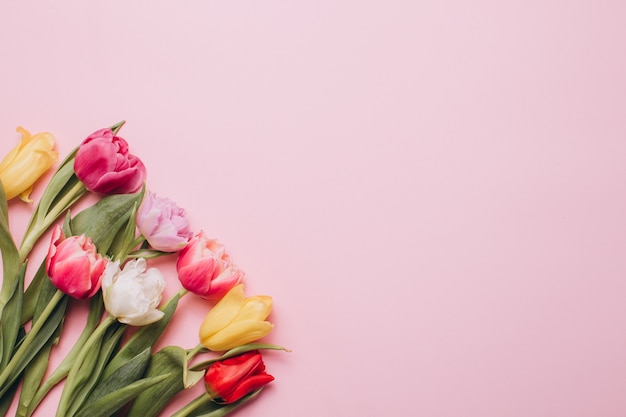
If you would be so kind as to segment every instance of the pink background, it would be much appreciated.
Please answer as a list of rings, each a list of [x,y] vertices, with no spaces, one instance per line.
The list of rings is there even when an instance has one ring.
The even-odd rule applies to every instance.
[[[626,3],[622,1],[336,1],[143,1],[76,1],[4,2],[0,7],[1,98],[0,155],[17,143],[16,126],[53,132],[64,155],[90,132],[126,118],[122,134],[149,169],[148,187],[186,207],[193,230],[203,229],[227,245],[236,263],[247,273],[247,292],[273,295],[275,331],[265,340],[292,348],[293,353],[268,352],[265,362],[277,381],[237,416],[310,417],[363,416],[589,417],[626,416],[626,266],[623,255],[626,248]],[[167,335],[167,342],[194,347],[198,326],[209,305],[188,296]],[[18,202],[10,204],[17,235],[29,209]],[[161,262],[171,281],[169,293],[178,288],[169,262]],[[198,394],[196,389],[181,399],[179,405]]]

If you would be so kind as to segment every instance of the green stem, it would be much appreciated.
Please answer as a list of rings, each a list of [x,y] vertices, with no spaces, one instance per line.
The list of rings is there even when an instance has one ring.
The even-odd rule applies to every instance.
[[[34,339],[58,304],[65,295],[62,291],[57,290],[37,320],[33,325],[31,329],[27,334],[24,340],[19,347],[14,356],[0,375],[0,386],[4,386],[28,350]]]
[[[212,397],[211,397],[206,393],[204,393],[198,397],[171,416],[174,417],[185,417],[191,415],[191,413],[200,407],[212,401]]]
[[[187,351],[187,356],[186,354],[187,362],[188,362],[193,358],[201,351],[205,348],[200,344],[197,345],[197,346]]]
[[[84,185],[81,181],[77,181],[67,193],[57,202],[52,210],[46,215],[42,221],[34,226],[31,233],[28,234],[23,240],[19,250],[20,261],[23,261],[29,255],[37,241],[41,236],[50,226],[68,207],[69,203],[83,195],[87,191]]]
[[[76,381],[77,375],[80,370],[85,358],[94,344],[103,336],[108,327],[117,320],[111,316],[107,316],[95,330],[87,340],[77,355],[68,373],[66,382],[59,401],[59,404],[56,415],[58,417],[65,417],[73,399],[73,395],[77,387],[81,381]]]
[[[118,260],[122,262],[122,263],[128,259],[128,254],[136,247],[142,244],[146,240],[144,236],[140,234],[139,236],[129,243],[127,247],[124,248],[122,253],[117,254],[117,256],[115,256],[115,260]]]
[[[25,417],[30,417],[34,412],[42,401],[53,387],[55,386],[67,376],[74,362],[76,357],[96,327],[102,315],[102,307],[98,309],[94,307],[94,299],[92,299],[92,305],[89,314],[88,321],[83,331],[72,348],[67,354],[63,360],[52,373],[43,383],[38,389],[28,406]],[[102,303],[99,296],[96,302]]]

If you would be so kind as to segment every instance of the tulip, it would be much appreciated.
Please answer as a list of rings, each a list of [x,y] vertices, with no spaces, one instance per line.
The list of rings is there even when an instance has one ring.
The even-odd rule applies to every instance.
[[[102,282],[103,296],[105,307],[108,313],[122,323],[138,326],[149,324],[161,319],[164,313],[157,308],[161,300],[163,291],[165,287],[165,281],[159,270],[155,268],[146,269],[146,261],[142,258],[129,261],[121,271],[118,262],[110,262],[104,272]]]
[[[251,393],[272,381],[274,377],[266,373],[261,354],[257,351],[251,351],[237,356],[213,363],[207,370],[204,377],[207,392],[213,397],[215,402],[226,404],[234,402]]]
[[[188,222],[184,217],[185,211],[174,202],[166,198],[157,197],[154,193],[150,192],[146,195],[136,214],[136,224],[139,230],[153,248],[165,252],[176,252],[182,249],[186,246],[188,241],[192,236]]]
[[[199,335],[201,344],[208,349],[215,351],[223,351],[252,342],[265,336],[272,330],[273,326],[270,322],[264,320],[269,316],[272,306],[272,298],[268,296],[256,296],[245,298],[243,284],[239,284],[231,289],[208,313],[200,327]]]
[[[79,299],[91,298],[100,288],[102,275],[107,265],[108,261],[98,254],[92,240],[84,235],[65,237],[59,225],[54,228],[51,242],[46,259],[46,271],[54,286],[66,294]]]
[[[49,169],[58,159],[58,154],[54,149],[55,140],[52,134],[47,132],[35,134],[33,137],[30,132],[21,127],[17,127],[17,132],[21,133],[21,139],[19,144],[9,152],[9,153],[0,163],[0,180],[4,188],[7,200],[9,200],[19,195],[22,200],[26,202],[33,202],[29,198],[34,182]]]
[[[224,246],[213,239],[207,239],[201,231],[190,240],[188,244],[181,252],[177,261],[177,270],[179,279],[184,288],[204,298],[211,299],[218,299],[236,285],[240,283],[244,275],[231,261],[230,257],[226,254]]]
[[[75,156],[74,169],[77,176],[89,191],[102,194],[125,194],[137,192],[142,186],[145,180],[146,174],[145,166],[139,158],[128,152],[128,143],[122,138],[114,135],[111,129],[106,128],[97,131],[86,138],[79,147]]]

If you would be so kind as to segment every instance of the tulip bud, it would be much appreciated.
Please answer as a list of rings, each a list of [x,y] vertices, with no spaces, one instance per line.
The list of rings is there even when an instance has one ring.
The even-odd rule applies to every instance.
[[[244,354],[213,363],[207,370],[204,377],[207,392],[214,397],[214,401],[219,403],[226,404],[234,402],[251,393],[272,381],[274,377],[266,373],[261,354],[257,351],[251,351]]]
[[[51,134],[46,132],[36,134],[33,136],[24,128],[18,126],[17,130],[22,136],[19,144],[9,152],[9,153],[0,163],[0,180],[4,188],[7,200],[9,200],[19,195],[22,200],[26,202],[33,202],[29,198],[33,185],[39,177],[47,171],[58,159],[58,154],[54,149],[55,139]]]
[[[136,219],[136,225],[140,232],[154,249],[165,252],[176,252],[184,248],[192,234],[189,228],[189,224],[184,217],[185,211],[174,202],[166,198],[157,197],[153,192],[147,192],[142,203],[137,210]]]
[[[108,261],[100,256],[90,238],[83,235],[66,238],[58,224],[53,231],[52,240],[46,259],[46,271],[54,286],[63,292],[75,298],[83,299],[92,297],[100,288],[102,276]]]
[[[190,240],[186,247],[181,251],[177,263],[177,270],[179,279],[184,288],[204,298],[211,299],[218,299],[236,285],[240,283],[244,275],[232,262],[223,245],[212,239],[207,239],[201,231]]]
[[[141,258],[136,260],[130,260],[121,271],[118,262],[110,262],[104,272],[102,280],[103,300],[108,313],[122,323],[136,326],[140,326],[152,323],[161,319],[164,313],[157,308],[161,300],[163,291],[165,287],[165,282],[159,270],[155,268],[146,269],[146,260]]]
[[[122,138],[114,135],[111,129],[106,128],[97,131],[90,135],[80,145],[75,156],[74,167],[76,175],[84,184],[89,191],[102,194],[125,194],[137,192],[142,186],[145,180],[146,174],[145,166],[139,158],[128,152],[128,143]]]
[[[208,313],[200,327],[199,335],[201,344],[208,349],[215,351],[222,351],[246,344],[266,336],[272,330],[273,325],[265,319],[269,316],[272,306],[272,298],[268,296],[256,296],[245,298],[243,284],[239,284],[231,289]]]

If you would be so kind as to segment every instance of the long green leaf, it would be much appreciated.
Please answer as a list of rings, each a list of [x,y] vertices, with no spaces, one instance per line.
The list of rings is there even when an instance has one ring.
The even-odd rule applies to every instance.
[[[103,374],[105,378],[111,374],[125,363],[135,357],[146,349],[152,347],[162,334],[172,317],[177,307],[179,299],[178,293],[170,300],[163,311],[165,315],[159,320],[149,325],[144,326],[137,330],[127,342],[113,358],[107,366]]]
[[[130,359],[108,376],[103,376],[85,402],[86,406],[97,401],[101,398],[110,394],[143,378],[151,358],[150,346],[137,355]]]
[[[0,416],[6,416],[8,410],[12,404],[15,394],[17,391],[20,382],[19,380],[14,382],[12,386],[2,395],[0,397]]]
[[[78,180],[74,175],[73,164],[75,155],[78,148],[75,148],[64,160],[58,167],[44,191],[37,206],[27,230],[27,235],[35,223],[41,223],[45,217],[49,214],[50,209],[62,190],[67,186],[71,179]]]
[[[32,280],[25,292],[24,297],[23,306],[21,314],[21,323],[23,324],[30,320],[33,316],[36,308],[39,302],[39,294],[42,287],[46,281],[49,282],[45,267],[45,258],[41,263]]]
[[[67,296],[63,296],[46,321],[44,321],[42,327],[32,341],[22,358],[11,373],[6,385],[0,389],[0,396],[4,395],[10,384],[14,381],[16,381],[24,369],[31,361],[53,335],[58,327],[64,319],[68,298]]]
[[[110,253],[111,246],[118,232],[125,229],[135,205],[141,201],[142,193],[136,193],[134,194],[124,194],[107,196],[103,198],[94,205],[78,213],[71,221],[71,228],[74,234],[78,235],[84,234],[90,237],[100,253],[106,254]]]
[[[63,327],[63,321],[61,321],[55,332],[24,370],[24,382],[20,394],[17,416],[22,416],[26,415],[27,410],[37,391],[48,368],[49,356],[53,346],[57,344]],[[45,280],[42,284],[38,299],[39,300],[36,306],[33,317],[33,322],[37,322],[45,307],[52,299],[57,290],[49,280]]]
[[[4,189],[0,181],[0,250],[2,253],[3,275],[2,289],[0,291],[0,316],[1,318],[3,308],[9,300],[15,288],[15,282],[17,281],[20,268],[19,254],[10,231],[8,215],[8,206]]]
[[[235,403],[225,405],[221,405],[213,403],[206,403],[197,409],[188,416],[191,417],[222,417],[227,415],[248,402],[255,398],[259,395],[263,388],[259,388],[259,389],[235,402]]]
[[[192,371],[196,371],[203,370],[207,368],[212,364],[219,361],[243,354],[244,353],[255,350],[277,350],[290,351],[283,347],[277,345],[261,343],[251,343],[249,344],[243,345],[232,349],[226,352],[222,356],[201,362],[200,362],[189,368]]]
[[[104,334],[99,349],[94,348],[81,364],[81,368],[76,379],[74,388],[76,389],[72,396],[71,403],[66,417],[73,416],[83,405],[85,401],[96,385],[102,374],[103,370],[112,354],[117,347],[126,327],[116,322]]]
[[[14,348],[17,342],[17,337],[20,327],[21,312],[23,301],[23,292],[24,276],[27,264],[23,264],[17,276],[18,279],[13,283],[14,287],[10,298],[5,306],[0,324],[0,332],[2,351],[2,357],[0,363],[0,369],[4,369],[9,362],[12,356]]]
[[[74,417],[109,417],[123,406],[141,393],[153,386],[162,382],[167,379],[167,374],[149,378],[141,379],[137,381],[105,396],[92,403],[88,406],[78,412]]]
[[[186,360],[186,351],[179,347],[175,346],[168,346],[153,355],[148,371],[147,376],[149,378],[161,376],[168,376],[163,381],[147,389],[136,398],[128,412],[127,417],[152,417],[157,416],[162,409],[169,401],[173,396],[184,389],[183,380],[183,371]]]

